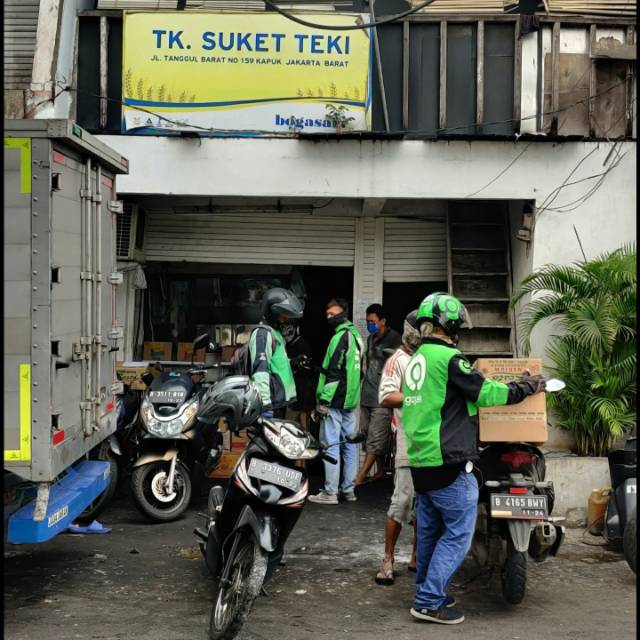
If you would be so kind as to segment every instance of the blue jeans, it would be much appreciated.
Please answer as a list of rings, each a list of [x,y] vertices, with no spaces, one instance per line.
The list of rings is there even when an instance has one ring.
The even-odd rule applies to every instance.
[[[445,488],[417,494],[417,567],[415,609],[439,609],[445,602],[447,589],[449,582],[462,563],[470,548],[475,527],[478,495],[478,485],[474,474],[462,471],[453,483]]]
[[[338,495],[341,461],[343,466],[342,493],[353,492],[355,478],[357,470],[357,445],[346,443],[339,446],[335,446],[328,449],[327,453],[338,460],[337,464],[332,464],[324,460],[325,478],[324,491],[332,495]],[[356,431],[356,419],[354,410],[345,410],[330,408],[328,414],[323,420],[320,431],[320,440],[323,445],[337,443]]]

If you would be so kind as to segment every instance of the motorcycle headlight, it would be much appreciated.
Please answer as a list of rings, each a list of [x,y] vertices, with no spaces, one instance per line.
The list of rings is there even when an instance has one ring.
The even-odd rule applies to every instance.
[[[319,451],[314,449],[308,448],[309,441],[308,437],[301,438],[296,436],[291,433],[282,425],[269,424],[265,425],[264,434],[268,441],[283,455],[289,459],[311,459],[318,455]]]
[[[194,420],[198,409],[198,401],[195,400],[184,407],[181,412],[177,417],[166,418],[157,416],[151,404],[146,398],[141,407],[141,413],[144,424],[150,433],[160,438],[171,438],[177,436],[190,427]]]

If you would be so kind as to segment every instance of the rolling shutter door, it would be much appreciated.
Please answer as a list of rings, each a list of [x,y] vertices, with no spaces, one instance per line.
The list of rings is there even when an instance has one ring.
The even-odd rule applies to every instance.
[[[444,221],[425,220],[417,218],[410,219],[400,218],[385,218],[384,265],[384,282],[414,282],[447,281],[446,225]]]
[[[36,35],[38,19],[39,0],[4,0],[4,88],[8,90],[28,89],[31,82],[34,51],[36,43]]]
[[[335,266],[354,266],[355,226],[353,217],[339,217],[291,214],[217,214],[213,215],[162,213],[147,212],[145,227],[144,252],[147,261],[230,263]]]

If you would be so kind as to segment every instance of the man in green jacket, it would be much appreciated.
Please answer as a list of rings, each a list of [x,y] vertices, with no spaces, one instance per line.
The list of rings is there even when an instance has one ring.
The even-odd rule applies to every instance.
[[[347,318],[348,304],[345,300],[337,298],[330,301],[326,310],[327,321],[336,332],[330,341],[321,369],[316,393],[317,403],[315,412],[323,419],[319,438],[324,445],[328,445],[339,442],[356,431],[356,420],[355,411],[360,399],[361,365],[364,346],[361,336],[356,328]],[[355,501],[354,481],[357,470],[357,444],[346,443],[329,450],[329,453],[339,460],[335,465],[324,460],[325,474],[324,489],[317,494],[309,497],[309,501],[321,504],[338,504],[338,496],[341,461],[343,468],[342,494],[346,501]]]
[[[454,296],[444,293],[435,293],[425,297],[418,310],[416,324],[421,334],[422,344],[407,365],[404,376],[402,418],[407,444],[407,453],[417,500],[417,566],[415,603],[410,614],[421,620],[444,624],[456,624],[464,621],[464,616],[446,590],[453,575],[457,571],[470,547],[475,526],[479,487],[472,467],[478,456],[478,426],[476,416],[479,408],[518,403],[528,396],[545,390],[545,379],[541,376],[530,376],[526,373],[520,381],[505,384],[484,378],[456,347],[459,329],[470,324],[465,308]]]
[[[249,340],[249,360],[250,376],[260,392],[264,411],[263,416],[269,418],[284,418],[288,406],[296,401],[296,388],[291,366],[286,350],[286,344],[281,332],[284,326],[302,317],[303,307],[297,297],[289,290],[277,287],[269,290],[264,294],[262,302],[262,321],[252,333]]]

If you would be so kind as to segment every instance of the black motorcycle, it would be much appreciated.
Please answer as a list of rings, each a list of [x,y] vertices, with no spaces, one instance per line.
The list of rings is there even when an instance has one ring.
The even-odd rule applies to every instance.
[[[636,436],[627,439],[624,449],[616,449],[609,452],[608,458],[611,481],[611,490],[605,518],[604,536],[608,543],[616,549],[621,547],[628,564],[635,574],[637,566],[637,465],[636,456],[637,452]]]
[[[139,456],[133,465],[131,484],[134,502],[140,511],[152,520],[159,522],[167,522],[177,519],[187,508],[190,502],[194,484],[197,488],[205,479],[209,469],[212,450],[217,453],[220,438],[215,423],[208,423],[196,419],[207,384],[203,377],[207,371],[218,367],[218,364],[194,366],[192,357],[192,368],[186,371],[160,371],[155,379],[151,373],[144,373],[142,378],[147,386],[140,409],[139,432]],[[193,344],[193,352],[207,345],[211,351],[215,346],[209,344],[209,336],[205,334],[197,338]]]
[[[217,582],[209,629],[209,640],[230,640],[237,635],[248,616],[265,580],[269,579],[282,559],[285,544],[298,519],[307,499],[309,486],[306,470],[295,465],[296,461],[309,461],[319,457],[333,463],[337,462],[318,441],[292,421],[259,418],[259,413],[246,429],[250,441],[239,460],[225,490],[219,485],[210,490],[205,529],[195,528],[208,569]],[[215,385],[211,391],[212,410],[218,415]],[[362,442],[363,434],[357,433],[346,440],[351,443]],[[249,379],[236,375],[237,385],[246,384]],[[230,424],[231,430],[238,430],[238,425]],[[224,383],[233,384],[233,379],[226,379]]]
[[[555,556],[564,538],[565,528],[555,523],[562,518],[550,518],[553,509],[554,497],[553,482],[545,481],[546,467],[543,453],[533,445],[521,443],[495,443],[482,448],[476,470],[480,488],[476,528],[471,551],[477,563],[493,572],[498,567],[501,572],[502,594],[507,603],[519,604],[525,596],[527,580],[527,555],[536,562],[542,562],[550,555]]]

